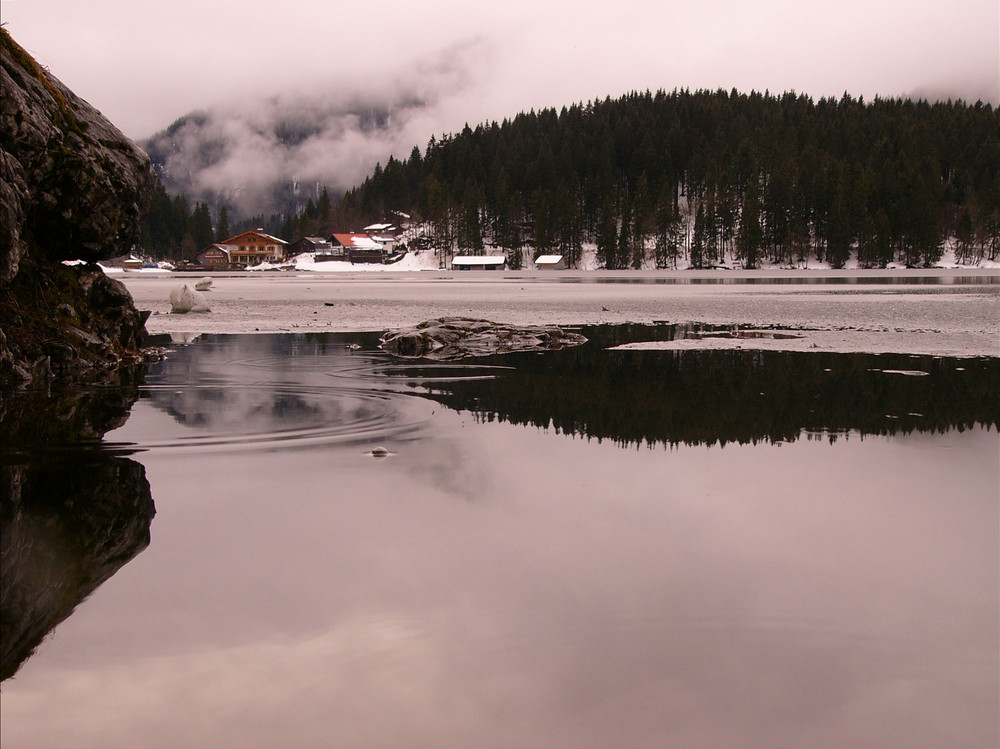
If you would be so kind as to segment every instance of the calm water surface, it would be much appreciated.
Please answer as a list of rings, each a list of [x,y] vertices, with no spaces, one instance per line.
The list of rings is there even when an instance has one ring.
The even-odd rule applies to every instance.
[[[998,744],[998,505],[1000,493],[1000,360],[737,351],[607,351],[617,343],[692,334],[672,325],[583,328],[591,342],[578,349],[442,364],[395,359],[378,351],[372,334],[206,336],[174,347],[140,384],[100,389],[75,439],[49,430],[30,401],[4,457],[6,479],[35,503],[4,511],[4,627],[37,630],[46,605],[64,619],[2,687],[3,747],[804,747],[990,747]],[[98,547],[80,550],[68,539],[87,531]],[[79,509],[103,497],[98,513]]]

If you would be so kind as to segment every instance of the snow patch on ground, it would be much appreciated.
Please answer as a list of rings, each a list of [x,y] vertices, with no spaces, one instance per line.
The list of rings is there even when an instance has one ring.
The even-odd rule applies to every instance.
[[[246,269],[251,272],[278,271],[297,271],[333,273],[432,271],[442,270],[440,259],[435,251],[429,249],[415,252],[407,252],[401,260],[388,264],[352,263],[346,260],[332,261],[317,261],[314,253],[304,253],[276,263],[266,262]],[[932,268],[947,269],[1000,269],[1000,262],[985,260],[975,264],[961,264],[957,261],[953,244],[947,243],[941,258]],[[828,263],[810,259],[805,262],[788,265],[763,262],[758,270],[834,270]],[[581,259],[575,271],[597,272],[602,270],[594,243],[583,243]],[[161,275],[169,273],[170,269],[160,268],[125,269],[101,265],[107,274],[148,274]],[[738,265],[731,262],[708,269],[720,272],[744,270]],[[692,270],[687,258],[678,258],[677,267],[665,269],[681,271]],[[842,270],[855,271],[861,268],[853,255]],[[504,251],[500,247],[487,246],[482,253],[488,255],[502,255]],[[657,270],[653,261],[646,261],[640,270],[649,271]],[[898,263],[890,263],[885,270],[904,270],[906,265]],[[531,257],[525,257],[525,270],[535,270]],[[450,259],[444,269],[450,271]],[[83,261],[65,261],[69,264]]]

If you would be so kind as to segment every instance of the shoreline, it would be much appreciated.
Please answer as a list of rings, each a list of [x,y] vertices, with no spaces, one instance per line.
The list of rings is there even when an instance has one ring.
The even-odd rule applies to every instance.
[[[824,336],[786,341],[740,342],[741,347],[821,348],[825,350],[1000,357],[1000,269],[856,270],[658,271],[396,271],[349,273],[285,272],[161,273],[124,272],[112,274],[126,285],[138,308],[152,311],[145,327],[150,334],[300,333],[385,331],[444,316],[478,317],[515,325],[550,324],[566,326],[601,324],[697,323],[820,331]],[[203,277],[213,278],[211,290],[205,292],[211,313],[170,314],[169,291]]]

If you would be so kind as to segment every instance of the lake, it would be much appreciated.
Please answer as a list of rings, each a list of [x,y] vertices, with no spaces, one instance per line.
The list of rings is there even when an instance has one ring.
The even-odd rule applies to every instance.
[[[70,392],[5,394],[3,549],[4,668],[19,669],[2,686],[0,737],[6,747],[315,747],[885,747],[996,746],[998,741],[1000,577],[1000,358],[683,345],[733,335],[737,329],[706,324],[580,325],[589,342],[579,347],[444,363],[396,358],[378,350],[378,333],[317,332],[159,337],[167,356],[138,378]]]

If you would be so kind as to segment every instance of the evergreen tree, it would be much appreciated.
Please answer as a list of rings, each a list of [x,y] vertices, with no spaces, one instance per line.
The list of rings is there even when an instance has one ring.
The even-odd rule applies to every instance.
[[[213,244],[215,240],[209,210],[206,203],[196,203],[195,208],[190,217],[187,234],[190,238],[192,246],[196,254]]]
[[[617,215],[610,197],[606,196],[599,212],[597,222],[596,243],[597,259],[601,267],[609,270],[618,269],[617,260]]]
[[[680,250],[681,219],[676,207],[676,192],[665,187],[657,204],[656,217],[656,232],[654,249],[655,255],[655,264],[658,269],[676,268]]]
[[[701,269],[708,266],[706,254],[707,238],[706,213],[704,203],[699,203],[696,214],[689,258],[692,268]]]
[[[483,236],[480,213],[480,207],[482,203],[481,191],[470,178],[467,182],[462,205],[461,216],[458,227],[457,238],[460,250],[465,254],[479,255],[483,254],[484,248]]]
[[[221,242],[231,237],[232,233],[230,226],[227,206],[224,203],[219,210],[217,226],[215,233],[218,241]]]
[[[331,232],[331,223],[332,203],[327,188],[323,186],[316,205],[317,231],[317,236],[325,236]]]
[[[746,191],[740,217],[740,225],[737,240],[737,254],[745,269],[754,269],[759,266],[761,245],[763,241],[763,231],[760,220],[761,212],[761,206],[755,181],[751,180]]]

